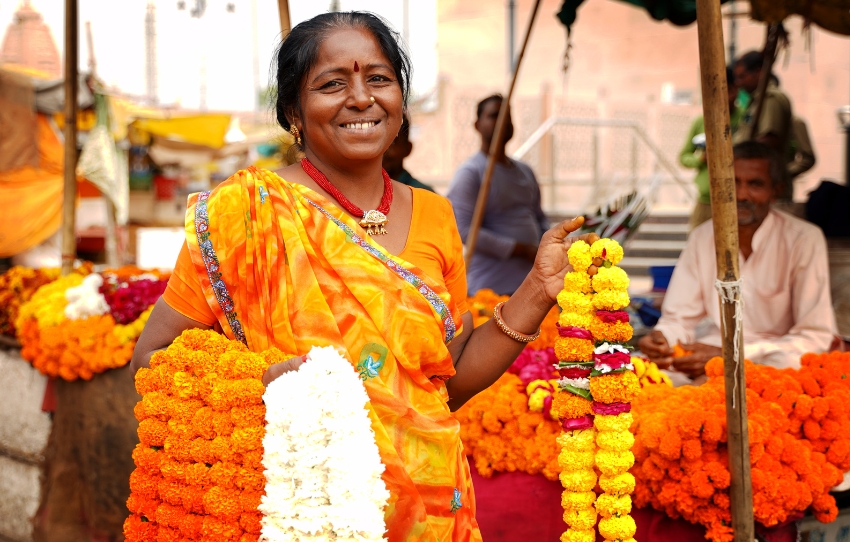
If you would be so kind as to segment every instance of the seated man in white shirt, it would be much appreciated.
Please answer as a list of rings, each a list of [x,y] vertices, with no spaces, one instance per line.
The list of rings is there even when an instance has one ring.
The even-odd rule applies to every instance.
[[[783,177],[784,164],[776,153],[764,144],[748,141],[734,146],[734,168],[736,185],[743,306],[744,354],[746,359],[780,368],[799,368],[801,354],[828,350],[837,331],[830,293],[826,242],[821,230],[812,224],[771,208]],[[718,293],[715,288],[716,263],[713,221],[708,221],[693,230],[676,266],[662,306],[662,315],[655,329],[639,341],[640,350],[663,368],[670,367],[694,379],[704,374],[704,366],[710,358],[721,355],[720,314]],[[708,333],[700,338],[695,335],[696,327],[707,317],[710,321]],[[692,354],[673,359],[672,346],[677,343]]]

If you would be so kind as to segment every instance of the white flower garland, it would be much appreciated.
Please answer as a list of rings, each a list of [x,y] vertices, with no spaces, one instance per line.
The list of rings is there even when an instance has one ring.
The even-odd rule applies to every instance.
[[[267,482],[259,510],[264,514],[260,540],[267,542],[335,540],[340,541],[384,541],[385,525],[383,512],[390,495],[381,477],[384,470],[366,408],[369,400],[362,382],[352,365],[332,347],[312,348],[304,365],[297,371],[286,373],[270,384],[263,397],[267,408],[263,463]]]
[[[66,318],[70,320],[80,320],[95,316],[103,315],[109,312],[109,307],[103,295],[98,291],[103,282],[102,278],[98,273],[93,273],[86,276],[80,285],[66,290],[65,295],[67,302],[64,312]]]
[[[579,389],[588,390],[589,392],[590,386],[590,382],[589,378],[576,378],[576,379],[564,377],[560,379],[559,378],[558,383],[560,388],[565,389],[567,385],[569,385]]]

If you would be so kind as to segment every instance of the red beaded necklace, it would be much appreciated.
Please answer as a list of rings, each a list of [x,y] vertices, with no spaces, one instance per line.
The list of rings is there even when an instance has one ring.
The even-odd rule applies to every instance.
[[[368,235],[381,235],[386,234],[387,215],[390,209],[393,197],[392,181],[386,171],[382,169],[382,173],[384,184],[384,189],[381,200],[377,209],[364,212],[363,210],[348,200],[342,192],[337,189],[305,156],[301,161],[302,168],[320,187],[333,196],[342,207],[351,214],[361,218],[359,225],[366,229]]]

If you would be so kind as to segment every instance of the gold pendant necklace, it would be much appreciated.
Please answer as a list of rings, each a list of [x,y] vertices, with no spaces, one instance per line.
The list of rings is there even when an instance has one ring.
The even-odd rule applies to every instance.
[[[365,212],[362,219],[360,220],[359,225],[366,230],[367,234],[371,236],[376,235],[384,235],[388,233],[385,227],[387,224],[388,220],[385,214],[377,210],[370,210]]]

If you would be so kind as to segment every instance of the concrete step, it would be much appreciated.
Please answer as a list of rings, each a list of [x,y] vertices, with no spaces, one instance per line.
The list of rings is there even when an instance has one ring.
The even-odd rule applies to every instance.
[[[689,232],[689,228],[687,223],[642,223],[633,239],[656,240],[686,240]]]
[[[639,276],[645,276],[649,275],[649,267],[660,266],[675,266],[678,258],[660,257],[626,256],[619,265],[630,275]]]
[[[633,250],[655,250],[659,251],[680,253],[686,247],[686,240],[656,240],[634,239],[627,244],[626,249],[627,253]]]

